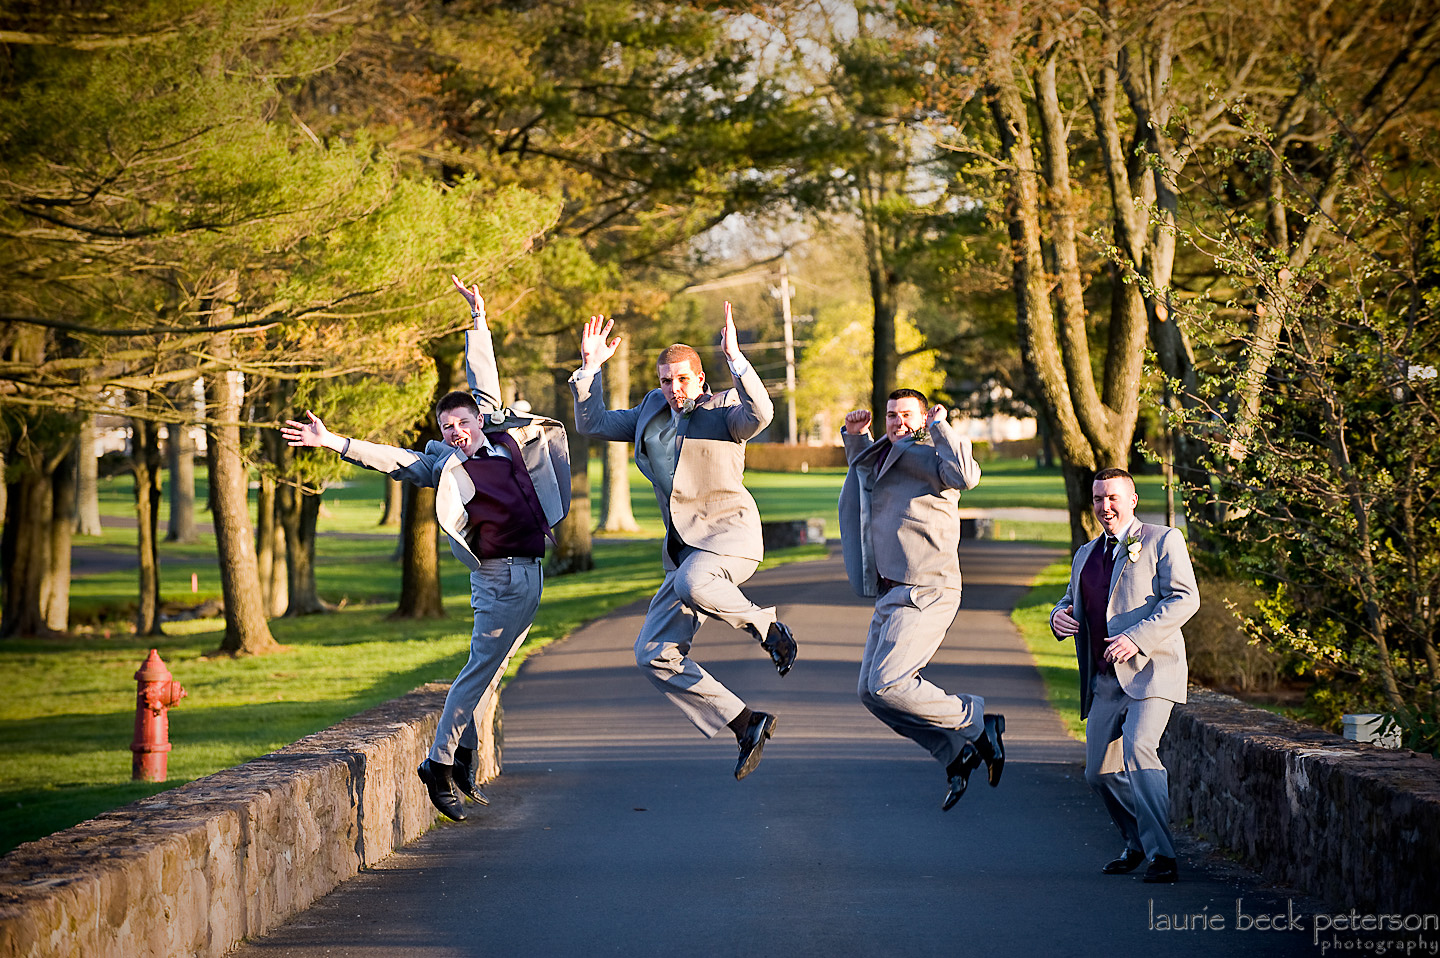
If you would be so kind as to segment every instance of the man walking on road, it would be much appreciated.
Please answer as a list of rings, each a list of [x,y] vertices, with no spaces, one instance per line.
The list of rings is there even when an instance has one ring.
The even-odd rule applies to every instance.
[[[942,405],[928,409],[923,392],[899,388],[888,397],[884,437],[870,441],[871,412],[857,409],[846,415],[843,437],[849,466],[839,501],[843,554],[851,585],[860,596],[877,597],[860,666],[858,694],[865,706],[886,725],[926,749],[945,767],[948,785],[941,809],[953,808],[965,791],[970,773],[984,761],[990,786],[998,785],[1004,765],[1003,714],[985,715],[983,697],[948,693],[921,676],[957,615],[961,599],[959,498],[961,491],[975,487],[981,476],[970,441],[950,429]]]
[[[653,486],[667,532],[661,553],[666,576],[650,605],[634,650],[641,671],[709,738],[728,727],[736,736],[740,752],[734,774],[740,780],[754,770],[777,721],[772,714],[753,710],[688,656],[694,635],[707,617],[717,617],[733,627],[747,629],[767,651],[781,677],[792,667],[798,647],[789,629],[776,619],[775,609],[755,606],[738,587],[754,573],[764,553],[757,505],[743,485],[744,444],[771,422],[774,408],[757,373],[740,352],[728,302],[721,346],[736,388],[710,394],[697,351],[680,343],[663,349],[656,364],[660,385],[629,410],[608,410],[599,373],[621,340],[606,341],[615,323],[593,316],[582,330],[582,366],[571,378],[578,431],[593,438],[634,443],[636,465]]]
[[[1092,506],[1105,534],[1079,548],[1074,557],[1068,590],[1052,612],[1050,622],[1057,639],[1075,638],[1081,689],[1081,717],[1086,719],[1086,780],[1100,796],[1126,843],[1120,856],[1101,867],[1104,874],[1127,874],[1149,859],[1145,882],[1178,881],[1178,867],[1169,822],[1168,774],[1158,758],[1158,746],[1174,704],[1185,702],[1188,674],[1182,626],[1199,608],[1198,590],[1185,542],[1178,529],[1136,521],[1138,498],[1133,477],[1123,469],[1107,468],[1096,474],[1092,487]]]
[[[444,442],[430,441],[423,453],[333,434],[312,412],[305,423],[289,421],[281,432],[292,446],[328,447],[348,461],[421,486],[436,487],[436,519],[451,541],[452,553],[469,568],[474,622],[469,658],[451,686],[429,755],[417,770],[436,808],[456,822],[467,818],[457,788],[482,805],[489,803],[476,784],[478,733],[476,722],[508,661],[529,633],[541,595],[545,539],[569,509],[570,471],[565,430],[558,421],[503,409],[492,340],[478,287],[468,291],[453,275],[451,280],[470,305],[476,328],[466,334],[466,369],[471,392],[449,392],[437,402],[436,413]]]

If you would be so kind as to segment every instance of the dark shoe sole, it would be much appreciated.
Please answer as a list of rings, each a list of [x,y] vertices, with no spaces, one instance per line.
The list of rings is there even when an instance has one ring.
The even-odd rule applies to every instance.
[[[999,785],[1005,762],[1003,744],[1001,737],[1005,729],[1005,718],[1003,714],[996,714],[992,716],[994,720],[995,738],[993,747],[998,758],[991,762],[986,762],[988,784],[993,788]],[[986,729],[987,735],[990,729]]]
[[[963,746],[959,757],[959,773],[949,776],[947,793],[942,802],[942,811],[947,811],[956,805],[967,789],[969,776],[982,763],[978,752],[972,744],[968,742]]]
[[[453,767],[454,771],[453,777],[454,783],[460,792],[478,804],[485,806],[489,806],[489,800],[475,783],[476,776],[468,761],[461,761],[460,750],[457,750]],[[474,756],[474,750],[470,750],[470,754]]]
[[[780,635],[780,641],[772,641],[768,636],[760,642],[762,647],[770,656],[779,676],[783,677],[791,670],[798,654],[798,645],[788,627],[778,621],[772,626]]]
[[[763,719],[758,741],[747,753],[743,748],[733,776],[740,781],[753,772],[760,762],[766,741],[770,738],[777,723],[774,715],[767,715]]]
[[[1124,857],[1118,858],[1102,866],[1102,874],[1112,875],[1117,874],[1127,874],[1132,872],[1145,862],[1144,856],[1140,855],[1135,858],[1132,864]]]

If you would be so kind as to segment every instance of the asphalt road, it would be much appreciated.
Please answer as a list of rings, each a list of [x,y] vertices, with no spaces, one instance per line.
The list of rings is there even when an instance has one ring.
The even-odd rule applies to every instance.
[[[540,956],[575,955],[820,956],[1110,954],[1157,950],[1166,955],[1318,955],[1307,918],[1323,907],[1285,890],[1270,888],[1182,834],[1181,883],[1162,887],[1098,871],[1122,844],[1081,774],[1083,747],[1066,736],[1008,614],[1031,577],[1058,553],[1018,543],[974,542],[961,548],[966,582],[963,609],[927,674],[945,688],[978,692],[1007,719],[1007,766],[999,788],[989,789],[980,774],[956,809],[940,812],[946,782],[939,764],[872,718],[855,697],[856,673],[871,605],[851,595],[837,559],[786,566],[757,575],[746,589],[757,602],[777,605],[801,643],[797,666],[782,680],[753,640],[716,622],[705,625],[694,655],[753,706],[776,712],[779,723],[758,770],[741,783],[732,778],[736,747],[728,734],[706,741],[635,669],[630,649],[645,607],[624,608],[531,659],[505,691],[505,774],[486,789],[493,802],[461,824],[443,823],[378,867],[357,876],[270,936],[244,945],[237,956]],[[1292,913],[1305,931],[1260,930],[1255,918]]]

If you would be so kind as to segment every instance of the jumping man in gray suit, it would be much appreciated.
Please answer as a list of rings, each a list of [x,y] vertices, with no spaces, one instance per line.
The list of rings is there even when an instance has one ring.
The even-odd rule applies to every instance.
[[[899,388],[888,397],[884,437],[870,441],[871,412],[859,409],[846,415],[843,437],[849,466],[839,502],[844,560],[852,586],[860,596],[877,597],[861,662],[858,691],[862,703],[881,721],[926,749],[945,767],[948,785],[941,809],[953,808],[965,791],[970,773],[984,760],[990,786],[998,785],[1003,768],[1003,715],[984,713],[984,700],[976,695],[948,693],[921,676],[955,618],[961,601],[959,495],[975,486],[981,477],[969,440],[950,429],[942,405],[927,409],[923,392]]]
[[[1105,534],[1079,548],[1074,557],[1068,590],[1052,612],[1050,622],[1057,639],[1075,638],[1081,689],[1081,716],[1086,719],[1086,780],[1100,796],[1126,843],[1120,857],[1102,866],[1104,874],[1130,873],[1148,858],[1145,882],[1175,882],[1179,875],[1169,820],[1168,775],[1158,757],[1158,746],[1174,704],[1186,702],[1187,664],[1182,627],[1199,607],[1198,589],[1185,542],[1178,529],[1136,521],[1138,498],[1133,477],[1123,469],[1106,468],[1095,475],[1091,502]]]
[[[661,556],[666,575],[651,604],[634,649],[641,670],[707,738],[728,727],[735,735],[741,752],[733,775],[740,780],[756,768],[776,722],[774,715],[752,709],[688,656],[693,637],[708,616],[749,631],[767,651],[781,677],[789,671],[797,654],[792,632],[776,619],[775,609],[755,606],[738,587],[754,573],[764,553],[757,505],[743,485],[744,444],[771,421],[774,409],[759,376],[740,352],[728,302],[721,346],[736,387],[713,395],[707,389],[699,355],[692,347],[677,343],[663,350],[656,365],[660,384],[631,409],[608,410],[599,373],[621,340],[606,341],[615,323],[593,316],[582,330],[582,366],[571,378],[578,431],[590,437],[634,443],[637,467],[652,484],[667,529]]]
[[[351,462],[421,486],[436,488],[436,518],[450,540],[453,554],[469,568],[474,622],[469,658],[450,688],[429,755],[417,770],[435,806],[452,821],[466,818],[457,788],[482,805],[489,802],[476,785],[478,733],[475,720],[497,685],[506,663],[524,640],[534,620],[542,589],[541,563],[550,529],[568,513],[571,484],[567,442],[563,426],[555,420],[503,409],[492,341],[478,287],[468,290],[453,276],[454,284],[470,305],[476,328],[466,334],[466,369],[471,392],[449,392],[437,402],[436,414],[444,442],[430,441],[423,453],[331,433],[314,413],[307,413],[308,422],[289,421],[282,433],[292,446],[327,447]]]

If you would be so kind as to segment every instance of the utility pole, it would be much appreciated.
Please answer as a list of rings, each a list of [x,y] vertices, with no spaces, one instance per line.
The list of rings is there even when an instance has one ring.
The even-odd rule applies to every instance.
[[[784,333],[784,351],[786,370],[787,433],[786,443],[793,446],[797,444],[797,429],[794,336],[790,301],[791,295],[788,273],[788,253],[781,259],[779,295],[781,301]]]

